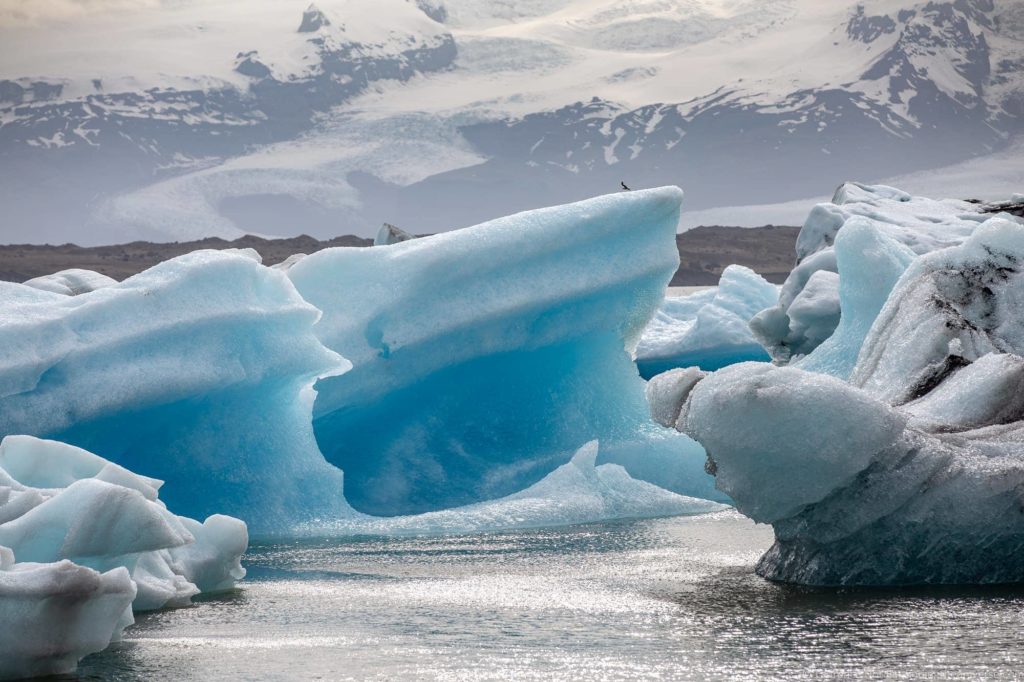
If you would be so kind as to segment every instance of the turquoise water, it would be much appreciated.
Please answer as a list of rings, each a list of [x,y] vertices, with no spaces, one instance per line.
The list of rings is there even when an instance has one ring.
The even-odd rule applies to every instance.
[[[1024,588],[864,591],[810,590],[771,584],[753,575],[754,562],[771,543],[771,532],[729,512],[707,516],[441,538],[374,538],[252,547],[246,563],[250,574],[237,593],[204,600],[190,608],[140,616],[124,642],[84,661],[77,679],[157,680],[546,679],[846,680],[851,679],[1016,679],[1024,675]]]

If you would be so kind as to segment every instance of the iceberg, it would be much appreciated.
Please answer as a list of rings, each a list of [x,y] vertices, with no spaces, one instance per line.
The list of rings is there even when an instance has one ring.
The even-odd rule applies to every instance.
[[[375,237],[373,244],[376,246],[387,245],[415,239],[416,236],[405,231],[398,227],[388,223],[384,223]]]
[[[838,329],[828,353],[833,360],[854,352],[848,371],[830,364],[814,372],[813,352],[804,363],[783,367],[759,363],[737,364],[705,376],[677,373],[654,378],[648,391],[654,416],[692,436],[708,450],[708,468],[739,510],[756,521],[773,525],[777,542],[758,563],[758,574],[773,580],[813,585],[869,585],[1010,583],[1024,580],[1020,551],[1024,548],[1024,383],[1024,224],[997,216],[976,227],[960,244],[929,252],[905,264],[908,246],[872,223],[856,226],[849,245],[862,244],[861,263],[882,262],[882,280],[905,268],[876,312],[888,283],[861,272],[839,283],[843,311],[854,310],[858,325],[870,320],[868,331]],[[842,232],[836,240],[840,264],[843,260]]]
[[[962,243],[989,217],[979,205],[957,200],[937,200],[913,196],[889,186],[846,183],[838,188],[831,202],[815,206],[804,223],[796,242],[796,265],[781,288],[776,304],[766,308],[751,319],[751,330],[775,361],[785,363],[807,355],[832,335],[840,320],[839,280],[833,275],[839,271],[838,253],[840,236],[849,226],[870,224],[879,232],[877,240],[904,245],[907,253],[919,255]],[[877,287],[895,284],[891,263],[880,276]],[[848,260],[855,257],[857,246],[851,242],[846,250]]]
[[[393,516],[448,509],[508,497],[539,482],[566,462],[586,442],[601,441],[599,466],[618,463],[634,478],[691,497],[723,499],[702,467],[705,453],[691,439],[649,421],[642,381],[630,357],[677,264],[673,243],[682,192],[669,188],[617,195],[518,215],[451,233],[376,247],[331,249],[289,261],[287,268],[264,267],[253,250],[199,251],[168,261],[119,283],[74,296],[0,282],[0,435],[23,434],[60,441],[97,453],[124,468],[165,482],[160,496],[174,511],[196,519],[222,513],[245,520],[254,536],[283,536],[372,522],[359,512]],[[95,481],[75,487],[74,495],[100,495]],[[196,539],[219,530],[180,523]]]
[[[501,498],[527,488],[567,461],[583,443],[599,439],[605,461],[622,463],[634,476],[650,479],[649,470],[634,466],[638,452],[661,452],[659,479],[686,481],[674,491],[700,497],[717,496],[700,466],[703,457],[698,447],[682,448],[650,421],[644,398],[644,385],[630,356],[678,264],[674,241],[682,196],[677,187],[611,195],[562,207],[532,211],[453,232],[371,248],[331,248],[305,257],[287,272],[302,297],[324,313],[313,330],[324,345],[351,361],[351,371],[317,381],[313,415],[316,438],[327,461],[345,471],[345,497],[357,511],[382,516],[418,514]]]
[[[342,473],[325,462],[317,448],[310,420],[314,396],[310,387],[317,377],[346,370],[348,363],[321,344],[312,331],[320,313],[301,298],[283,272],[263,266],[249,254],[198,251],[160,264],[117,285],[70,297],[12,284],[0,289],[0,435],[25,434],[66,442],[98,453],[124,467],[167,482],[161,494],[170,507],[197,519],[219,512],[245,519],[256,532],[285,532],[294,524],[317,517],[351,513],[342,496]]]
[[[221,515],[211,516],[203,523],[171,514],[158,496],[163,482],[138,475],[85,450],[59,442],[24,436],[7,436],[0,444],[0,545],[12,551],[19,562],[48,563],[66,560],[104,572],[119,567],[126,568],[138,589],[132,604],[136,612],[186,604],[198,593],[228,590],[245,574],[239,562],[248,544],[247,528],[241,520]]]
[[[790,308],[791,319],[801,322],[813,317],[806,312],[801,301],[814,291],[813,280],[818,277],[827,277],[832,283],[827,294],[818,297],[826,306],[838,305],[834,312],[835,317],[821,318],[815,333],[810,333],[805,322],[802,331],[805,339],[812,339],[816,348],[793,364],[804,369],[830,374],[844,379],[848,378],[866,336],[899,279],[916,256],[913,251],[878,228],[872,221],[858,217],[850,220],[835,239],[834,246],[838,275],[825,271],[816,272]],[[797,322],[790,329],[800,329]]]
[[[676,367],[697,366],[705,370],[714,370],[732,363],[754,360],[769,361],[770,357],[751,332],[749,322],[753,316],[776,301],[778,296],[778,287],[769,283],[750,269],[739,265],[731,265],[724,270],[717,287],[686,296],[666,298],[659,307],[657,313],[645,329],[635,352],[637,365],[643,378],[648,378]]]
[[[119,638],[124,628],[133,622],[130,605],[135,596],[135,588],[126,569],[120,568],[103,573],[65,561],[48,564],[14,563],[14,556],[8,549],[0,548],[0,647],[0,679],[15,679],[72,673],[81,658],[104,649]]]
[[[245,575],[240,560],[248,545],[247,528],[241,520],[215,514],[202,523],[172,514],[157,497],[163,482],[139,475],[87,451],[63,443],[26,436],[7,436],[0,444],[0,617],[5,625],[0,630],[0,679],[72,672],[80,658],[105,648],[133,621],[132,612],[188,605],[195,594],[229,590]]]

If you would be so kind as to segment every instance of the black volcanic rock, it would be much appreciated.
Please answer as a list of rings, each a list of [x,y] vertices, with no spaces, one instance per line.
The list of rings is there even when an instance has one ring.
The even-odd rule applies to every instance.
[[[370,247],[374,240],[348,235],[322,241],[304,234],[293,238],[271,239],[248,235],[232,241],[210,238],[190,242],[158,243],[139,241],[117,245],[94,247],[81,247],[73,244],[55,245],[0,245],[0,280],[19,282],[71,268],[87,269],[121,280],[168,259],[201,249],[255,249],[262,256],[264,265],[276,265],[294,254],[311,254],[329,247]],[[716,285],[724,267],[734,263],[750,267],[772,282],[779,283],[785,280],[795,261],[795,242],[799,227],[777,226],[749,228],[711,226],[698,227],[676,237],[681,263],[671,286]],[[411,235],[402,231],[409,239],[428,235]]]
[[[302,20],[298,30],[299,33],[309,33],[318,31],[323,27],[331,25],[329,20],[314,4],[310,4],[303,14]]]

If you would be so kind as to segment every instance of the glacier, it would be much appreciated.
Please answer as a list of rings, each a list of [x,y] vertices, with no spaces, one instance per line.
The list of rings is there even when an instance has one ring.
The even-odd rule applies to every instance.
[[[729,364],[750,360],[770,360],[769,355],[755,338],[749,327],[750,319],[760,311],[774,304],[778,296],[778,287],[769,283],[749,268],[731,264],[723,272],[717,287],[685,296],[665,298],[655,316],[645,329],[635,352],[636,361],[642,377],[648,378],[676,367],[697,366],[706,370],[714,370]]]
[[[102,650],[134,622],[132,612],[187,606],[194,595],[230,590],[246,573],[239,562],[248,545],[248,531],[243,521],[218,514],[201,522],[172,514],[158,497],[162,481],[139,475],[87,451],[63,443],[26,436],[7,436],[0,443],[0,615],[5,625],[0,631],[0,679],[72,672],[82,656]]]
[[[317,380],[312,424],[325,459],[345,471],[345,499],[360,512],[386,516],[416,514],[500,498],[525,489],[568,460],[584,442],[600,440],[603,461],[622,464],[632,475],[685,495],[722,499],[701,469],[702,453],[691,441],[679,441],[649,421],[643,385],[630,356],[679,262],[674,242],[682,195],[676,187],[605,196],[566,206],[531,211],[454,232],[369,248],[332,248],[305,257],[286,272],[303,298],[324,313],[313,330],[323,344],[353,363],[348,373]]]
[[[695,369],[677,370],[652,378],[647,391],[653,417],[694,437],[708,451],[707,469],[744,515],[774,527],[776,542],[756,566],[758,574],[773,580],[812,585],[869,585],[1010,583],[1024,581],[1024,565],[1018,560],[1024,544],[1024,439],[1024,392],[1024,223],[1005,214],[978,221],[978,214],[948,216],[949,232],[943,236],[941,222],[933,225],[935,240],[926,246],[923,232],[915,244],[906,231],[895,231],[884,200],[876,217],[846,221],[831,247],[839,265],[838,289],[843,317],[834,333],[806,357],[787,366],[744,362],[708,374]]]
[[[265,267],[253,251],[199,251],[167,261],[123,282],[74,295],[0,282],[0,435],[27,434],[82,447],[126,468],[166,482],[160,497],[177,512],[196,519],[222,513],[244,520],[255,537],[370,532],[384,527],[375,516],[399,517],[503,500],[544,481],[591,441],[600,441],[599,458],[578,496],[589,520],[699,508],[689,498],[726,500],[703,469],[704,452],[692,439],[650,421],[641,380],[631,355],[677,264],[674,238],[682,192],[666,187],[529,212],[452,233],[369,248],[338,248],[288,260],[286,267]],[[679,496],[628,508],[593,501],[614,498],[614,488],[601,483],[610,476],[634,484],[653,484]],[[562,523],[555,507],[521,522],[533,525]],[[514,526],[526,517],[490,513],[490,525]]]

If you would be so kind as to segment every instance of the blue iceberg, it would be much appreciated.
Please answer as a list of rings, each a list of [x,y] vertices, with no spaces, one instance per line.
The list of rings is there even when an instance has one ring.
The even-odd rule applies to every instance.
[[[428,512],[503,497],[528,487],[562,464],[585,442],[598,439],[611,461],[621,461],[632,473],[637,451],[660,453],[689,487],[674,490],[700,496],[714,493],[700,467],[699,448],[692,447],[688,458],[671,452],[679,446],[649,421],[642,382],[630,356],[679,262],[673,246],[681,199],[679,189],[667,188],[602,197],[576,204],[528,212],[459,231],[371,248],[336,248],[309,255],[287,271],[303,298],[324,313],[314,330],[325,345],[353,363],[350,372],[317,381],[314,423],[317,440],[327,460],[345,471],[345,497],[358,510],[379,516]]]
[[[474,508],[490,520],[419,524],[423,528],[534,525],[621,515],[639,516],[699,509],[687,496],[724,500],[703,468],[704,452],[693,440],[650,421],[641,380],[631,355],[677,264],[674,237],[682,192],[668,188],[618,195],[514,216],[452,233],[370,248],[338,248],[291,260],[286,268],[264,268],[254,251],[199,251],[164,263],[120,283],[71,294],[0,282],[0,435],[27,434],[82,447],[132,471],[164,481],[160,497],[177,512],[197,518],[224,513],[244,520],[256,536],[372,531],[385,527],[369,514],[391,517],[505,500],[505,510],[533,504],[534,512],[524,515]],[[587,511],[559,516],[556,507],[506,499],[541,483],[570,461],[585,443],[600,441],[599,456],[578,500]],[[624,475],[651,504],[612,504]],[[665,489],[676,497],[650,496],[647,482]]]
[[[203,518],[217,512],[243,518],[259,531],[284,530],[297,520],[351,513],[340,494],[343,476],[319,454],[309,420],[314,397],[310,387],[317,377],[344,370],[349,364],[321,344],[311,330],[320,313],[300,298],[283,272],[265,267],[246,254],[200,251],[162,263],[117,285],[71,297],[7,283],[0,290],[0,435],[27,434],[69,443],[90,450],[129,469],[166,482],[162,496],[170,507],[188,516]]]

